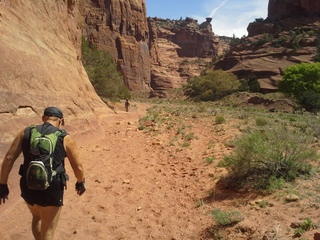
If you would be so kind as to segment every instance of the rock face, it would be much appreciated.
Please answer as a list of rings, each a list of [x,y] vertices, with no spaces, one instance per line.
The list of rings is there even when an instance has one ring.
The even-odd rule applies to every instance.
[[[208,18],[207,21],[199,25],[195,19],[187,18],[184,20],[168,20],[157,18],[148,18],[150,37],[151,74],[151,87],[155,90],[160,91],[171,88],[179,88],[184,84],[189,77],[197,75],[203,70],[207,63],[212,61],[212,58],[218,55],[219,50],[218,46],[219,40],[212,31],[211,24],[211,19]]]
[[[262,92],[277,91],[277,81],[281,80],[281,75],[284,69],[292,65],[303,62],[312,63],[317,52],[318,40],[318,33],[320,29],[320,17],[319,1],[314,1],[270,0],[268,10],[268,18],[265,20],[256,21],[249,24],[248,29],[248,37],[244,38],[233,44],[229,53],[220,61],[214,67],[214,69],[222,69],[234,73],[241,79],[248,79],[253,76],[257,78],[260,84]]]
[[[181,87],[188,77],[199,74],[207,62],[210,62],[219,52],[217,45],[219,39],[214,36],[211,28],[210,19],[200,25],[194,20],[190,18],[180,21],[146,18],[146,9],[145,0],[125,0],[121,1],[113,0],[106,1],[98,0],[83,0],[84,6],[82,12],[84,21],[83,34],[101,50],[104,50],[112,55],[130,90],[154,91],[161,91],[165,89]]]
[[[0,53],[0,95],[2,100],[0,104],[0,129],[1,133],[0,142],[0,147],[12,140],[14,134],[23,129],[27,124],[40,123],[44,108],[53,105],[61,108],[64,113],[66,124],[65,128],[77,137],[88,138],[88,135],[96,135],[100,132],[98,117],[101,119],[102,115],[108,112],[107,108],[96,94],[81,63],[81,45],[82,23],[79,2],[70,0],[64,1],[38,0],[39,1],[0,0],[0,32],[1,36]]]
[[[306,18],[319,17],[320,9],[320,2],[315,0],[269,0],[268,11],[268,19],[273,20],[280,20],[286,18],[295,18],[299,17]]]
[[[100,0],[84,0],[82,13],[84,21],[83,28],[83,34],[100,49],[106,51],[112,55],[117,65],[119,71],[123,74],[126,84],[130,90],[145,90],[149,88],[150,82],[150,66],[148,24],[147,25],[145,0],[121,0],[123,1],[113,0],[106,1]]]

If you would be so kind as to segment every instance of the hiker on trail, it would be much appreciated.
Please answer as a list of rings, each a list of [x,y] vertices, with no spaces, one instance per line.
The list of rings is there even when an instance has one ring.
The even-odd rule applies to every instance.
[[[75,142],[70,135],[59,127],[64,125],[64,120],[62,112],[57,107],[49,107],[44,110],[42,118],[43,124],[35,126],[35,125],[26,128],[18,133],[5,156],[1,167],[0,184],[0,204],[4,203],[8,199],[9,191],[7,184],[10,172],[16,159],[17,159],[21,152],[23,153],[24,161],[20,168],[19,173],[21,176],[20,182],[21,196],[25,201],[32,214],[32,232],[36,240],[52,240],[59,220],[61,209],[63,205],[63,196],[68,176],[65,171],[64,159],[67,157],[77,180],[75,187],[76,193],[81,196],[86,190],[84,184],[84,175],[83,166],[79,159],[78,150]]]
[[[125,103],[125,107],[127,113],[129,110],[129,108],[130,104],[128,99],[126,97]]]

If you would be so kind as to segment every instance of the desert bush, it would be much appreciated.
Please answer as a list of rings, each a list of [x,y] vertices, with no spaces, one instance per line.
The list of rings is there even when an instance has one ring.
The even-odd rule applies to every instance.
[[[272,41],[272,46],[275,46],[273,47],[278,48],[282,46],[286,43],[287,40],[285,36],[281,36],[277,38],[274,38]]]
[[[305,63],[295,65],[291,66],[285,69],[282,80],[280,80],[278,86],[280,91],[290,96],[294,96],[298,103],[302,105],[306,110],[311,111],[320,111],[320,63],[315,63],[311,64]]]
[[[213,216],[215,220],[219,225],[224,227],[233,225],[243,220],[243,218],[240,212],[236,211],[228,211],[224,212],[219,209],[214,209],[212,213]]]
[[[305,218],[303,222],[300,223],[298,228],[294,230],[295,235],[293,236],[297,237],[301,237],[301,235],[307,231],[312,230],[310,229],[316,228],[316,226],[311,219],[307,218]]]
[[[301,45],[300,44],[301,40],[305,37],[305,33],[299,29],[298,29],[290,31],[290,43],[292,48],[296,51],[300,49],[301,49]]]
[[[258,39],[258,40],[251,43],[253,46],[254,47],[258,47],[264,45],[265,43],[269,43],[273,40],[273,36],[271,34],[265,33]]]
[[[262,18],[256,18],[254,22],[259,22],[260,23],[264,22],[264,19]]]
[[[111,55],[106,52],[97,49],[96,47],[83,37],[82,40],[82,61],[83,65],[94,88],[99,96],[103,98],[122,99],[128,98],[129,99],[131,98],[130,93],[124,82],[123,78],[117,70]]]
[[[197,76],[188,80],[186,85],[183,86],[184,94],[196,100],[207,101],[213,101],[218,100],[238,90],[239,86],[239,82],[237,78],[234,74],[225,72],[221,70],[211,71],[213,70],[208,70],[200,76]]]
[[[221,115],[217,115],[216,117],[215,115],[215,124],[222,124],[226,122],[225,118],[223,118],[225,117]]]
[[[320,34],[318,33],[317,33],[313,35],[318,36],[317,46],[317,50],[315,55],[313,59],[315,62],[320,62],[320,39],[319,41]]]
[[[248,188],[255,188],[261,190],[272,190],[271,187],[278,184],[283,181],[293,181],[298,177],[302,175],[310,175],[312,168],[311,161],[319,158],[315,149],[309,147],[313,139],[299,131],[290,130],[283,126],[278,127],[264,130],[254,130],[240,136],[234,140],[235,151],[224,158],[220,165],[227,168],[229,172],[229,178],[237,181],[237,186]]]
[[[250,74],[247,78],[240,81],[240,85],[239,90],[242,91],[259,92],[260,90],[260,84],[257,78],[254,74]]]
[[[205,159],[205,160],[207,164],[210,164],[214,162],[215,158],[214,156],[210,156]]]
[[[240,44],[242,43],[240,38],[235,37],[234,33],[233,36],[230,40],[230,47],[235,47]]]
[[[264,118],[257,118],[255,121],[257,126],[264,126],[268,124],[268,121]]]

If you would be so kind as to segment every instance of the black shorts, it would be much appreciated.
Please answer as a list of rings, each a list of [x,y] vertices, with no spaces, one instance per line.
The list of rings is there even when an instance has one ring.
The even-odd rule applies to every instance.
[[[45,207],[48,206],[63,206],[63,201],[64,187],[62,183],[60,178],[55,179],[51,182],[49,187],[45,190],[32,190],[27,187],[27,185],[25,177],[21,177],[20,181],[21,197],[29,204],[33,206],[35,204]]]

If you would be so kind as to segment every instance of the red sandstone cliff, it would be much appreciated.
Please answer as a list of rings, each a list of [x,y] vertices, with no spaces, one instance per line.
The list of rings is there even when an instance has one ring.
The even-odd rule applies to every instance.
[[[184,20],[168,20],[157,18],[148,18],[150,37],[151,75],[151,87],[155,90],[162,92],[167,89],[174,88],[180,88],[190,77],[198,75],[205,68],[207,63],[212,61],[212,58],[217,56],[220,50],[218,45],[219,40],[212,31],[211,19],[207,19],[204,23],[200,24],[195,20],[188,18]]]
[[[241,39],[238,44],[234,45],[228,54],[214,66],[214,69],[222,69],[234,73],[241,79],[247,79],[251,76],[256,76],[263,92],[277,91],[277,83],[281,78],[282,71],[289,66],[299,63],[305,62],[312,63],[317,51],[320,27],[320,2],[311,0],[269,0],[268,17],[265,21],[257,21],[253,22],[248,25],[248,37]]]
[[[269,0],[268,11],[268,19],[273,20],[280,20],[286,18],[297,18],[301,17],[306,18],[318,17],[320,12],[320,1],[316,0]]]
[[[127,0],[119,2],[115,0],[105,1],[98,0],[94,1],[90,0],[84,0],[84,7],[82,11],[84,20],[83,34],[101,50],[103,50],[111,54],[124,78],[126,84],[130,90],[144,90],[148,91],[152,88],[161,91],[165,89],[181,87],[188,77],[199,74],[207,62],[211,61],[212,57],[216,56],[219,51],[217,47],[218,40],[214,35],[211,28],[210,20],[200,25],[195,21],[191,19],[187,19],[184,21],[171,21],[170,25],[166,20],[146,18],[146,8],[144,0],[131,1]]]
[[[117,65],[118,69],[124,77],[126,85],[132,90],[145,90],[149,88],[150,80],[150,65],[149,48],[148,44],[149,40],[146,12],[145,0],[125,0],[121,1],[115,0],[104,1],[100,0],[83,0],[84,7],[82,11],[84,23],[83,28],[83,34],[100,49],[106,51],[112,55]]]
[[[108,111],[104,104],[96,94],[81,63],[81,49],[82,21],[79,2],[70,0],[64,1],[38,0],[36,1],[2,0],[0,4],[0,32],[1,36],[0,53],[0,94],[1,98],[0,109],[0,130],[1,134],[0,145],[10,142],[17,131],[25,127],[25,124],[40,123],[43,110],[46,106],[53,105],[57,106],[63,110],[66,121],[66,129],[77,137],[99,134],[99,118]]]

